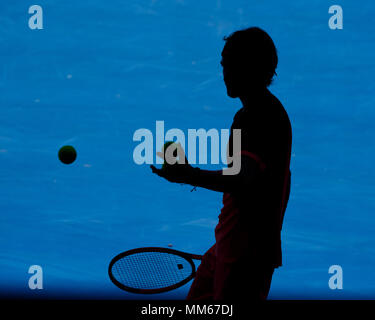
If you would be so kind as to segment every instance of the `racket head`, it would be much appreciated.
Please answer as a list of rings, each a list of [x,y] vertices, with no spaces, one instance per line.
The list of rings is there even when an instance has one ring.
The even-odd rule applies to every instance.
[[[111,280],[115,285],[123,290],[133,293],[144,294],[152,294],[166,292],[180,287],[194,278],[196,272],[196,268],[192,259],[202,259],[201,255],[194,255],[168,248],[154,247],[144,247],[129,250],[119,254],[112,259],[108,268],[108,273]]]

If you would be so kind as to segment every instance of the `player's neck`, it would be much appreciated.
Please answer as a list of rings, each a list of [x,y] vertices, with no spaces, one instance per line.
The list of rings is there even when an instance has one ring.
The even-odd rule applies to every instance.
[[[266,88],[262,88],[260,89],[252,90],[243,95],[239,97],[244,107],[253,107],[255,102],[259,101],[263,99],[270,94],[269,90]]]

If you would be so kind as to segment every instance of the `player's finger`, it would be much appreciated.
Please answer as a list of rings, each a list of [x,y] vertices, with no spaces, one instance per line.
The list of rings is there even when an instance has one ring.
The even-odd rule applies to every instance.
[[[150,165],[150,167],[153,173],[155,173],[159,175],[160,175],[161,170],[152,165]]]

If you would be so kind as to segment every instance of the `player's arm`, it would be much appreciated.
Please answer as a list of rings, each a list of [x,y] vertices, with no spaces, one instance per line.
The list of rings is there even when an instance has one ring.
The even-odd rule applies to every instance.
[[[166,169],[158,169],[153,166],[151,166],[152,171],[158,175],[172,182],[184,183],[199,187],[205,188],[211,190],[221,192],[231,192],[245,188],[254,181],[261,170],[259,163],[252,158],[242,154],[240,159],[241,163],[240,169],[237,174],[231,174],[230,168],[216,171],[208,170],[204,170],[190,166],[189,163],[170,166]]]
[[[193,168],[193,174],[187,177],[187,183],[195,186],[204,188],[215,191],[222,192],[232,192],[236,190],[240,190],[246,188],[255,181],[256,178],[260,171],[259,165],[252,159],[246,156],[241,156],[241,166],[240,171],[236,174],[232,174],[231,169],[225,169],[217,171],[203,170],[197,168]]]

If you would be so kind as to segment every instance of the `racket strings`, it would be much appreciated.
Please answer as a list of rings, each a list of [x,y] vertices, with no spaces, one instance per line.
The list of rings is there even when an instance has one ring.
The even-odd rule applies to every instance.
[[[182,281],[191,275],[192,271],[192,268],[188,261],[182,257],[172,254],[161,252],[142,252],[123,257],[113,265],[112,270],[113,275],[116,279],[118,281],[125,286],[138,289],[155,289],[162,288],[173,285]]]

